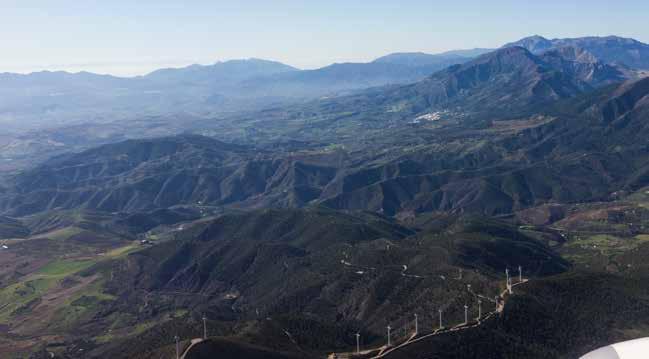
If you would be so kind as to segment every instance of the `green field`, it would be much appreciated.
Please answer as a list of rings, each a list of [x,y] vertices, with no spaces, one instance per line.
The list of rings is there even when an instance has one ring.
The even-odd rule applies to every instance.
[[[18,282],[0,289],[0,303],[4,303],[0,308],[0,324],[7,324],[11,318],[18,314],[24,314],[31,307],[37,305],[42,297],[59,286],[61,282],[104,260],[120,258],[139,249],[137,245],[131,244],[110,251],[101,256],[90,259],[61,259],[50,262],[36,271],[21,278]],[[66,322],[71,322],[80,315],[79,311],[87,309],[98,302],[114,299],[102,292],[100,282],[95,282],[66,300],[67,305],[57,312],[61,319]],[[90,299],[84,303],[77,300],[84,296]],[[72,305],[76,300],[79,305]]]

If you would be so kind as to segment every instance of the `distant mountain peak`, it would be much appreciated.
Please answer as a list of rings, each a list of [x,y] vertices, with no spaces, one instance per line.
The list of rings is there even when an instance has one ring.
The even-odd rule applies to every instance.
[[[441,53],[432,54],[421,52],[398,52],[389,54],[376,59],[371,63],[388,63],[412,66],[443,65],[450,65],[465,62],[471,59],[492,51],[492,49],[488,49],[476,48],[477,49],[457,50],[453,50]]]
[[[578,48],[583,52],[576,57],[577,61],[599,61],[606,63],[624,64],[624,65],[634,69],[649,69],[649,45],[643,43],[634,39],[621,37],[612,35],[604,37],[593,36],[577,38],[561,38],[549,40],[540,36],[536,35],[503,45],[503,47],[513,47],[518,46],[523,47],[535,54],[540,54],[552,50],[569,47]],[[584,51],[588,52],[590,56],[584,56]]]
[[[430,54],[422,52],[398,52],[396,53],[392,53],[375,59],[372,63],[390,64],[394,64],[417,67],[417,66],[440,65],[450,65],[465,61],[470,58],[452,54]]]
[[[536,34],[535,35],[529,36],[522,39],[517,42],[521,42],[538,43],[542,43],[551,42],[551,40],[543,36]]]
[[[542,52],[551,48],[553,45],[552,41],[545,38],[539,35],[532,35],[534,36],[527,37],[512,43],[509,43],[503,46],[504,48],[513,47],[523,47],[530,51],[534,53]]]
[[[285,64],[278,61],[252,57],[250,58],[234,59],[218,61],[212,65],[233,64],[259,64],[276,65],[284,67],[289,67],[295,69],[294,67]]]
[[[486,58],[490,58],[510,56],[515,55],[522,55],[526,57],[532,57],[531,52],[527,48],[520,46],[516,46],[512,47],[508,47],[496,50],[490,53],[480,56]]]
[[[497,64],[504,65],[513,65],[519,67],[525,63],[530,64],[532,63],[537,64],[539,63],[538,58],[525,48],[517,46],[513,47],[502,48],[483,55],[465,64],[464,67],[470,67],[479,64],[489,63],[493,65]]]
[[[505,108],[515,110],[572,97],[605,85],[623,81],[632,77],[618,66],[597,61],[589,52],[577,47],[556,49],[536,55],[521,45],[501,48],[459,65],[452,66],[434,74],[424,81],[393,91],[394,102],[410,101],[414,112],[421,113],[458,107],[470,112],[495,109],[501,110]]]
[[[196,64],[180,68],[175,68],[159,69],[143,77],[149,80],[160,81],[192,82],[197,83],[213,83],[236,82],[260,76],[266,76],[284,72],[298,71],[294,67],[275,61],[252,58],[247,59],[236,59],[217,62],[211,65],[198,65]]]

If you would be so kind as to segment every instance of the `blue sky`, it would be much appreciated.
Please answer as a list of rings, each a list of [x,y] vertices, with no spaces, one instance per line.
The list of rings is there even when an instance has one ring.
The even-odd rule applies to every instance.
[[[159,67],[173,67],[196,63],[208,64],[220,60],[255,57],[277,60],[302,68],[315,68],[335,62],[366,61],[391,52],[402,51],[421,51],[433,53],[458,48],[495,47],[528,35],[539,34],[550,38],[617,34],[649,43],[649,0],[612,1],[592,0],[588,1],[460,0],[449,1],[421,0],[326,1],[268,0],[184,0],[111,0],[0,0],[0,72],[27,72],[41,70],[89,71],[127,75],[144,73]]]

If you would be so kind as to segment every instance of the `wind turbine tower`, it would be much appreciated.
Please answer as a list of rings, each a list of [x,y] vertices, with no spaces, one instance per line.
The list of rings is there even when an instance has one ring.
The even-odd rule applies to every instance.
[[[174,338],[175,342],[176,355],[176,359],[179,359],[180,355],[179,340],[180,339],[178,335],[177,334]]]
[[[204,316],[202,317],[203,325],[203,340],[206,340],[207,338],[207,323],[206,325],[207,320],[206,316]]]
[[[417,335],[418,333],[418,314],[414,314],[415,320],[415,330],[414,334]]]
[[[357,351],[356,349],[358,355],[359,353],[360,355],[360,334],[358,333],[356,333],[356,337]]]
[[[388,325],[387,328],[387,346],[390,347],[391,345],[391,329],[392,329],[390,325]]]
[[[506,287],[509,294],[512,294],[512,288],[511,279],[509,274],[509,270],[507,267],[505,271],[506,275]]]

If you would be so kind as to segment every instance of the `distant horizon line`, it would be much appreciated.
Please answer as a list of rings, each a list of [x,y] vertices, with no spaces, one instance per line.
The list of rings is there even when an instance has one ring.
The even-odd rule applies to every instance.
[[[104,62],[73,64],[61,64],[42,66],[20,65],[15,68],[26,67],[37,67],[42,69],[36,70],[22,71],[18,70],[6,71],[0,70],[0,75],[14,74],[23,75],[29,75],[43,73],[60,73],[77,74],[88,73],[98,75],[105,75],[123,78],[132,78],[145,76],[159,70],[188,68],[192,66],[210,66],[218,64],[236,61],[247,61],[258,60],[278,63],[289,66],[301,71],[316,70],[338,64],[354,63],[357,64],[365,64],[370,63],[382,57],[397,54],[409,54],[442,55],[458,51],[489,50],[494,50],[497,48],[475,47],[477,48],[459,49],[454,49],[437,52],[415,51],[397,51],[388,53],[374,58],[367,61],[347,59],[335,61],[321,66],[305,67],[299,67],[280,60],[258,57],[244,57],[224,59],[220,59],[213,62],[185,60],[173,60],[161,62],[154,62],[150,63],[145,61],[119,62],[110,63]],[[92,67],[118,67],[120,66],[145,66],[152,69],[147,71],[129,75],[120,75],[112,73],[90,70],[81,70],[81,68]],[[69,70],[72,68],[79,68],[79,70]],[[157,65],[161,67],[155,67]]]
[[[0,68],[0,75],[31,75],[45,73],[90,74],[120,78],[132,78],[143,77],[160,70],[171,69],[182,69],[194,66],[208,66],[235,61],[242,61],[259,60],[279,63],[294,68],[299,71],[318,70],[332,65],[352,63],[357,64],[367,64],[385,56],[397,54],[411,54],[442,55],[455,52],[479,50],[495,50],[509,43],[531,38],[539,37],[550,41],[566,39],[595,38],[607,38],[612,37],[624,39],[629,39],[643,43],[643,42],[634,38],[610,34],[601,36],[593,35],[574,37],[550,37],[537,34],[533,34],[519,39],[503,43],[500,47],[491,48],[487,47],[459,48],[428,52],[424,50],[404,51],[394,51],[368,59],[338,59],[323,65],[307,66],[296,66],[284,61],[270,58],[254,57],[244,57],[221,59],[215,61],[177,60],[172,59],[164,61],[147,62],[147,61],[90,62],[74,64],[55,64],[43,66],[39,65],[8,65],[12,70],[6,71]],[[120,67],[128,68],[132,71],[113,71]],[[105,71],[100,68],[114,69]],[[31,70],[19,70],[27,67]]]

